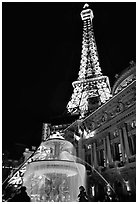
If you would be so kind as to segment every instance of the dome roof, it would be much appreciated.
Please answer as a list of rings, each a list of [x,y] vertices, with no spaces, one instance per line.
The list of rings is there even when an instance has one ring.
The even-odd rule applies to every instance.
[[[112,95],[116,95],[118,93],[126,87],[133,81],[136,79],[136,66],[134,62],[132,62],[134,61],[130,62],[130,66],[128,68],[124,69],[124,70],[119,76],[115,82],[115,83],[112,89]]]

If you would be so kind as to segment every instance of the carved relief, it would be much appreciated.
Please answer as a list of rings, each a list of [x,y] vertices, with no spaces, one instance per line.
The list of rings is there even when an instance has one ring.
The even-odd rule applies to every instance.
[[[108,113],[106,112],[104,113],[103,114],[101,120],[102,123],[106,122],[108,119]]]
[[[90,120],[86,120],[88,121],[85,121],[85,125],[86,129],[93,131],[95,128],[95,122]]]
[[[121,102],[119,102],[116,109],[117,113],[119,113],[123,111],[124,109],[124,104]]]

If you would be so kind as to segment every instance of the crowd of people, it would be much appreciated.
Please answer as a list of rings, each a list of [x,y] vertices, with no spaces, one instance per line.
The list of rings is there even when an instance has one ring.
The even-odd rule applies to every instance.
[[[136,195],[135,195],[130,191],[128,191],[127,195],[123,196],[125,195],[119,195],[106,193],[106,194],[95,197],[92,198],[87,195],[84,187],[82,186],[79,187],[80,192],[78,196],[78,201],[81,202],[135,202],[136,200]]]
[[[82,186],[80,186],[79,189],[78,202],[135,202],[136,200],[136,196],[131,193],[133,192],[129,191],[127,195],[128,196],[122,197],[124,196],[110,195],[106,194],[103,196],[96,197],[94,198],[90,198],[87,194],[85,188]],[[17,190],[14,194],[11,194],[9,198],[6,200],[3,201],[10,202],[30,202],[31,200],[26,191],[26,187],[25,186],[21,186],[21,188]]]

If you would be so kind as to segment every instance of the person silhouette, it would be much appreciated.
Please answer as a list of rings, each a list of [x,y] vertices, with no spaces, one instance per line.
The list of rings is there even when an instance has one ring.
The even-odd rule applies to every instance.
[[[88,202],[88,197],[86,193],[85,188],[82,186],[79,187],[80,192],[78,196],[79,200],[79,202]]]
[[[24,187],[23,185],[20,189],[20,191],[8,202],[30,202],[30,198],[27,194],[25,185]]]

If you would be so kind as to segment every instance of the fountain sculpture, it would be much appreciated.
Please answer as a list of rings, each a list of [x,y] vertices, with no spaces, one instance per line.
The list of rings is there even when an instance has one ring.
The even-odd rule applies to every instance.
[[[51,135],[48,139],[41,143],[41,144],[37,151],[33,157],[33,161],[27,165],[25,175],[24,173],[23,182],[27,189],[27,192],[30,197],[32,202],[73,202],[77,201],[77,197],[79,193],[79,186],[85,186],[85,176],[86,174],[84,165],[80,163],[76,162],[75,155],[76,155],[74,146],[70,142],[65,140],[59,133]]]

